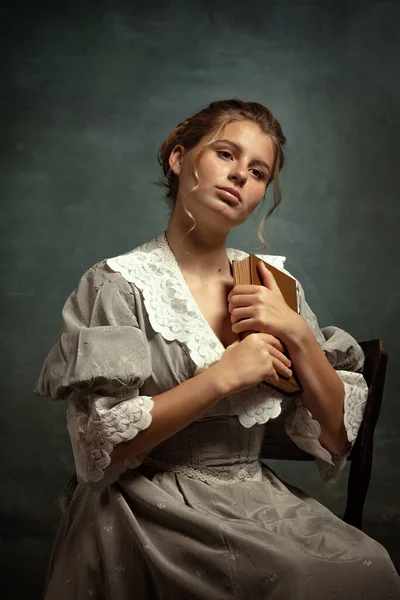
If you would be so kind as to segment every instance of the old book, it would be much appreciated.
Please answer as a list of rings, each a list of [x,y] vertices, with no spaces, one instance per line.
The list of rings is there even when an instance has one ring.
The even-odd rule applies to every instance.
[[[298,313],[298,304],[296,282],[294,278],[259,258],[255,254],[251,254],[241,261],[232,260],[232,265],[234,284],[244,284],[263,285],[262,281],[258,272],[257,263],[261,261],[265,263],[267,267],[272,273],[280,289],[285,300],[289,307]],[[291,364],[292,375],[289,379],[279,374],[279,384],[275,386],[268,382],[264,382],[277,389],[285,395],[292,395],[297,394],[303,391],[300,383]],[[239,337],[241,340],[254,331],[249,330],[240,333]],[[285,355],[290,359],[287,351],[285,348]]]

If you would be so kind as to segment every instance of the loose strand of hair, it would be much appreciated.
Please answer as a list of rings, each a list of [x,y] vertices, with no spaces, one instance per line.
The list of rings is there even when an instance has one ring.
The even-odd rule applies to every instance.
[[[267,249],[268,245],[264,237],[263,232],[263,228],[266,220],[270,217],[281,201],[281,191],[279,185],[280,156],[279,151],[279,145],[275,143],[276,147],[276,156],[274,161],[273,170],[273,206],[261,220],[257,228],[257,235],[262,243],[265,251]]]
[[[223,121],[212,139],[199,148],[194,157],[193,162],[193,172],[196,182],[195,186],[185,195],[182,201],[183,207],[187,215],[191,217],[194,222],[194,224],[185,234],[180,241],[181,245],[183,241],[195,228],[197,223],[195,219],[191,213],[187,209],[184,200],[191,194],[198,189],[200,183],[200,179],[198,171],[198,164],[200,153],[207,147],[214,143],[219,137],[224,128],[227,123]],[[186,254],[191,254],[189,253],[185,250]]]

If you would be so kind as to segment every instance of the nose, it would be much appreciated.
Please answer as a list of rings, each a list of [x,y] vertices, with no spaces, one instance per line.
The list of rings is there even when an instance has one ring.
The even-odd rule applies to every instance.
[[[247,178],[247,172],[245,168],[244,167],[236,166],[232,171],[230,175],[229,174],[229,179],[236,182],[237,184],[242,185],[246,182]]]

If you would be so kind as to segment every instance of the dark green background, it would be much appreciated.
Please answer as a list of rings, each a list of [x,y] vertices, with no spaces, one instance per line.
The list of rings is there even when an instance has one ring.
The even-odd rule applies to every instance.
[[[238,1],[223,2],[178,0],[169,2],[83,2],[13,3],[0,9],[2,58],[0,99],[1,113],[0,165],[2,280],[1,476],[1,531],[2,599],[23,596],[38,599],[59,514],[56,500],[74,469],[65,423],[65,405],[31,395],[40,368],[60,329],[62,305],[84,271],[97,261],[130,250],[165,229],[169,217],[162,190],[154,184],[160,173],[156,158],[157,148],[174,126],[213,100],[235,97],[265,103],[280,121],[287,139],[288,162],[282,175],[283,202],[265,228],[270,253],[287,255],[287,268],[300,279],[321,325],[335,324],[350,331],[359,340],[381,337],[390,356],[383,407],[376,434],[372,480],[365,510],[365,531],[383,543],[400,568],[399,456],[400,452],[398,391],[399,357],[399,102],[399,30],[400,6],[398,2]],[[347,469],[339,485],[324,485],[313,464],[296,465],[289,463],[271,466],[341,515],[344,506]],[[229,245],[251,251],[262,251],[256,233],[258,221],[271,204],[271,193],[266,204],[246,224],[230,233]]]

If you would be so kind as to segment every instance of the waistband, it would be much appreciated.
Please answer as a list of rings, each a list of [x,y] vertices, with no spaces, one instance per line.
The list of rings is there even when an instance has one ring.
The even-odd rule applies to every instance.
[[[143,467],[148,467],[156,472],[161,471],[173,472],[179,474],[208,483],[238,483],[246,481],[262,481],[262,465],[260,461],[256,461],[250,464],[238,464],[238,465],[214,468],[195,465],[188,463],[169,463],[147,456],[143,462]]]

